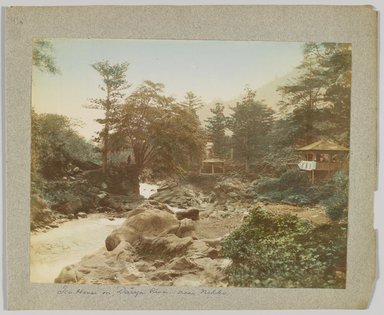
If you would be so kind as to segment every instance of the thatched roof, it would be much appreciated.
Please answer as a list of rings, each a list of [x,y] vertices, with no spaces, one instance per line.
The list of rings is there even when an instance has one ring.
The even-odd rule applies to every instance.
[[[313,143],[297,149],[299,151],[349,151],[349,149],[332,141],[323,139],[323,140],[318,141]]]

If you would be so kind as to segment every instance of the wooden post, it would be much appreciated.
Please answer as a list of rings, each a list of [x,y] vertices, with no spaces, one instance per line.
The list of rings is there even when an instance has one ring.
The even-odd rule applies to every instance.
[[[212,174],[214,174],[214,163],[211,163],[211,166]]]
[[[314,184],[315,178],[314,170],[310,171],[312,172],[311,177],[311,183]]]

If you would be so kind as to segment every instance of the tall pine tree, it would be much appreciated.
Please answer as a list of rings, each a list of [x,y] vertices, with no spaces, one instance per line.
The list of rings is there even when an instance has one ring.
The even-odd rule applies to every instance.
[[[284,98],[280,104],[282,108],[288,109],[288,116],[297,127],[296,143],[301,145],[308,144],[316,140],[322,136],[333,138],[340,141],[345,144],[349,143],[350,108],[351,96],[351,45],[339,43],[308,43],[303,46],[304,57],[302,63],[297,67],[299,72],[298,76],[289,84],[278,88]]]
[[[235,158],[243,162],[245,166],[245,170],[249,171],[251,162],[255,162],[263,157],[267,145],[266,140],[266,136],[272,126],[273,120],[273,110],[267,107],[263,102],[256,100],[256,92],[250,89],[248,89],[242,101],[237,103],[236,107],[232,108],[233,112],[229,120],[229,129],[233,132],[232,141],[233,148],[235,149]]]
[[[85,107],[90,108],[104,110],[104,117],[97,120],[103,127],[95,141],[101,142],[102,146],[101,148],[102,158],[102,172],[104,177],[106,177],[108,170],[108,155],[110,151],[110,139],[111,125],[113,121],[113,117],[118,106],[121,105],[124,95],[123,91],[129,88],[126,78],[126,73],[128,69],[128,63],[111,64],[107,61],[102,61],[91,65],[98,73],[101,76],[103,84],[99,87],[105,94],[105,96],[101,98],[94,98],[90,100],[90,104]]]
[[[225,131],[227,126],[227,119],[224,114],[224,106],[220,103],[216,103],[214,108],[210,110],[213,115],[206,120],[207,124],[206,128],[208,137],[211,142],[212,140],[213,146],[213,151],[215,156],[223,158],[227,152],[227,148]]]

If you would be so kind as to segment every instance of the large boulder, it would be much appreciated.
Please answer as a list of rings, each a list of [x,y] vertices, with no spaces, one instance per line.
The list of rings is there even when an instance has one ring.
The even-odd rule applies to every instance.
[[[178,220],[188,219],[195,220],[193,221],[199,220],[199,213],[200,213],[199,209],[193,208],[188,208],[190,209],[180,210],[175,213]]]
[[[141,239],[135,245],[137,252],[144,256],[151,256],[155,255],[160,258],[169,257],[173,257],[182,254],[193,242],[193,238],[188,236],[189,237],[179,237],[174,234],[168,234],[164,236],[150,237],[145,237]]]
[[[247,196],[246,191],[246,185],[240,180],[236,178],[227,178],[223,180],[217,183],[218,184],[214,187],[214,191],[216,196],[216,200],[220,201],[224,204],[228,199],[237,200]]]
[[[63,203],[60,203],[52,205],[52,209],[53,209],[63,214],[67,215],[76,213],[82,210],[83,208],[83,204],[80,198],[74,198],[74,199],[62,202]]]
[[[155,194],[151,195],[149,199],[158,201],[160,202],[169,204],[171,206],[183,208],[191,207],[195,207],[200,205],[202,201],[200,195],[193,190],[186,187],[180,186],[174,186],[164,185],[163,189],[159,189]]]
[[[133,244],[140,239],[160,236],[164,236],[168,234],[174,234],[180,237],[182,237],[189,233],[194,229],[194,225],[189,225],[189,228],[185,228],[175,216],[168,212],[154,208],[150,209],[138,208],[129,213],[126,220],[122,225],[122,226],[115,230],[106,238],[105,243],[107,250],[110,251],[114,250],[121,241],[125,241]]]
[[[129,213],[125,222],[108,236],[105,242],[106,246],[94,254],[82,258],[80,262],[63,268],[59,276],[55,279],[56,283],[140,285],[150,285],[157,286],[162,285],[185,286],[228,286],[228,280],[225,270],[230,263],[229,259],[221,258],[220,254],[221,248],[220,239],[197,239],[194,233],[195,224],[192,220],[187,218],[179,220],[161,202],[148,200]]]

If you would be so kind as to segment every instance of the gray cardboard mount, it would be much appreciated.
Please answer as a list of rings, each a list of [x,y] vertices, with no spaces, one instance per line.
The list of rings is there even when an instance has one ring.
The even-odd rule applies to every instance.
[[[131,6],[85,6],[81,7],[14,7],[6,9],[5,102],[6,205],[7,307],[11,309],[243,309],[367,308],[372,293],[375,277],[375,236],[373,228],[373,193],[376,188],[377,106],[377,12],[370,6]],[[187,289],[194,294],[180,295],[176,287],[163,287],[160,293],[154,293],[151,287],[128,287],[80,285],[34,284],[29,281],[30,138],[31,90],[31,67],[32,41],[33,37],[64,38],[181,39],[322,42],[343,42],[352,43],[353,66],[350,160],[349,225],[348,238],[347,279],[346,289],[272,289],[226,288],[214,291],[205,291],[200,288]]]

